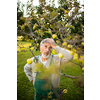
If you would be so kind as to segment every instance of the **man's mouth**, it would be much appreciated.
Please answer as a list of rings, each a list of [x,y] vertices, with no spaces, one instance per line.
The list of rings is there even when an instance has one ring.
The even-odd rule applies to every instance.
[[[44,52],[45,55],[48,55],[50,53],[48,52]]]

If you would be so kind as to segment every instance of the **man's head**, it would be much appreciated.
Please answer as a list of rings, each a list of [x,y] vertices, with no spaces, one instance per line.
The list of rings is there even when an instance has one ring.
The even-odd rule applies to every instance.
[[[44,58],[49,58],[51,54],[52,50],[50,49],[52,49],[51,44],[48,40],[50,40],[50,38],[45,38],[47,39],[43,39],[40,44],[40,50],[43,57]]]

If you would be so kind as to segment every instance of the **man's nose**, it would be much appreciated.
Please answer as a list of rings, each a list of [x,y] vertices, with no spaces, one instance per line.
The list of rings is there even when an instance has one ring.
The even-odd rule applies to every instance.
[[[46,48],[46,51],[50,51],[49,48]]]

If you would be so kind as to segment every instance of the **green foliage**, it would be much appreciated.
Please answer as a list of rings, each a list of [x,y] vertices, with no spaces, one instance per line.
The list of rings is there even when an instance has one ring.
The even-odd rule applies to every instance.
[[[61,79],[60,86],[61,90],[66,89],[64,88],[68,89],[68,90],[67,94],[63,94],[63,97],[62,95],[61,100],[67,100],[65,99],[70,100],[79,100],[77,99],[82,100],[84,100],[84,91],[82,87],[78,85],[78,79],[74,79],[66,78],[62,76],[60,77]],[[69,62],[66,67],[64,71],[62,69],[62,73],[66,73],[66,74],[74,76],[78,76],[81,75],[82,72],[80,67],[70,62]]]
[[[34,88],[32,84],[33,83],[30,83],[24,72],[24,66],[27,62],[27,58],[30,58],[31,52],[27,51],[29,52],[21,52],[17,54],[17,99],[20,100],[30,100],[34,99]],[[41,53],[37,51],[36,51],[34,52],[36,56],[37,55]]]
[[[59,2],[59,7],[57,8],[53,6],[55,5],[49,6],[51,5],[44,5],[46,4],[45,0],[43,1],[40,0],[40,5],[35,7],[34,8],[32,4],[30,4],[32,3],[28,1],[27,6],[27,12],[29,16],[30,17],[25,19],[30,22],[30,28],[33,30],[27,31],[27,30],[29,26],[23,28],[25,28],[25,29],[21,31],[28,32],[32,31],[33,33],[34,34],[42,39],[44,38],[51,37],[53,36],[51,35],[56,33],[58,37],[59,41],[64,42],[64,39],[69,40],[69,38],[71,36],[73,37],[70,40],[72,40],[77,34],[77,36],[82,35],[80,36],[84,37],[84,26],[83,28],[84,24],[84,11],[79,12],[81,11],[80,10],[81,6],[77,0],[68,1],[64,0],[63,1],[61,0]],[[25,26],[21,21],[20,24],[20,25],[24,25]],[[68,26],[70,27],[66,27],[66,23]],[[29,35],[31,34],[26,33]],[[54,2],[55,1],[51,2],[54,3]],[[36,12],[36,13],[34,12],[35,10]],[[21,29],[19,28],[18,28],[19,30]],[[80,40],[83,38],[79,39]],[[58,45],[60,45],[59,43]],[[36,26],[38,27],[35,27]],[[34,27],[36,28],[33,28]],[[39,39],[38,40],[39,42]]]
[[[39,6],[33,6],[31,2],[28,1],[27,4],[27,15],[29,16],[28,18],[24,18],[23,15],[23,5],[22,8],[19,6],[24,4],[18,3],[17,8],[17,34],[20,36],[24,36],[23,40],[28,41],[32,40],[31,45],[29,45],[29,48],[34,49],[35,51],[39,50],[39,45],[42,39],[47,38],[52,38],[55,33],[57,37],[55,38],[54,39],[57,45],[70,51],[74,52],[74,58],[73,58],[78,64],[78,65],[74,65],[77,70],[78,68],[81,72],[81,69],[84,65],[84,26],[84,13],[83,8],[84,10],[84,4],[82,7],[80,4],[77,0],[59,0],[59,5],[57,9],[54,5],[54,2],[55,0],[52,1],[52,5],[48,5],[46,4],[46,0],[39,0]],[[61,81],[64,85],[62,86],[65,86],[60,88],[63,89],[67,86],[66,85],[67,83],[68,87],[69,94],[64,94],[63,96],[61,100],[65,100],[64,99],[64,95],[69,99],[67,100],[75,100],[80,99],[78,100],[83,100],[83,90],[80,88],[73,87],[73,84],[75,85],[76,87],[77,81],[68,78],[67,79],[62,78]],[[66,65],[67,66],[65,71],[68,71],[68,69],[72,68],[69,72],[71,72],[70,75],[74,75],[74,73],[79,75],[82,74],[78,71],[73,71],[76,70],[72,67],[70,67]],[[79,65],[79,69],[77,66]],[[53,53],[55,53],[54,50]],[[19,98],[21,97],[19,96],[18,96]],[[28,53],[27,50],[26,52]],[[76,95],[74,94],[77,93]],[[82,56],[83,58],[81,58]],[[70,83],[74,83],[72,84]],[[80,10],[81,9],[83,10]],[[20,53],[21,55],[21,52]]]
[[[27,58],[30,58],[31,52],[27,51],[28,52],[21,52],[17,53],[17,99],[20,100],[30,100],[34,99],[34,87],[30,81],[28,79],[24,72],[24,66],[27,62]],[[84,91],[82,87],[78,85],[78,80],[76,79],[72,79],[61,76],[60,87],[60,91],[62,92],[64,88],[68,89],[68,90],[67,94],[63,94],[60,99],[61,100],[67,100],[65,99],[72,100],[84,100]],[[65,68],[65,70],[64,72],[62,68],[62,73],[70,75],[77,76],[81,75],[82,72],[80,67],[79,66],[74,64],[70,62],[70,63],[67,64]],[[40,53],[39,51],[35,51],[34,53],[35,55],[39,55]]]
[[[23,16],[24,11],[23,13],[24,9],[23,11],[24,4],[23,4],[18,0],[17,3],[17,29],[20,30],[21,30],[21,25],[23,25],[26,21],[26,20]],[[20,35],[18,36],[23,35],[19,32],[17,32],[17,35]]]

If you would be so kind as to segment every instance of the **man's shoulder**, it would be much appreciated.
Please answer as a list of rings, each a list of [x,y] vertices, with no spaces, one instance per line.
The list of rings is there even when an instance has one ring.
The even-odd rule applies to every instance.
[[[31,58],[33,61],[35,57],[37,58],[35,59],[38,59],[40,55],[38,55],[34,57]]]
[[[57,54],[51,56],[56,57],[59,55]]]

